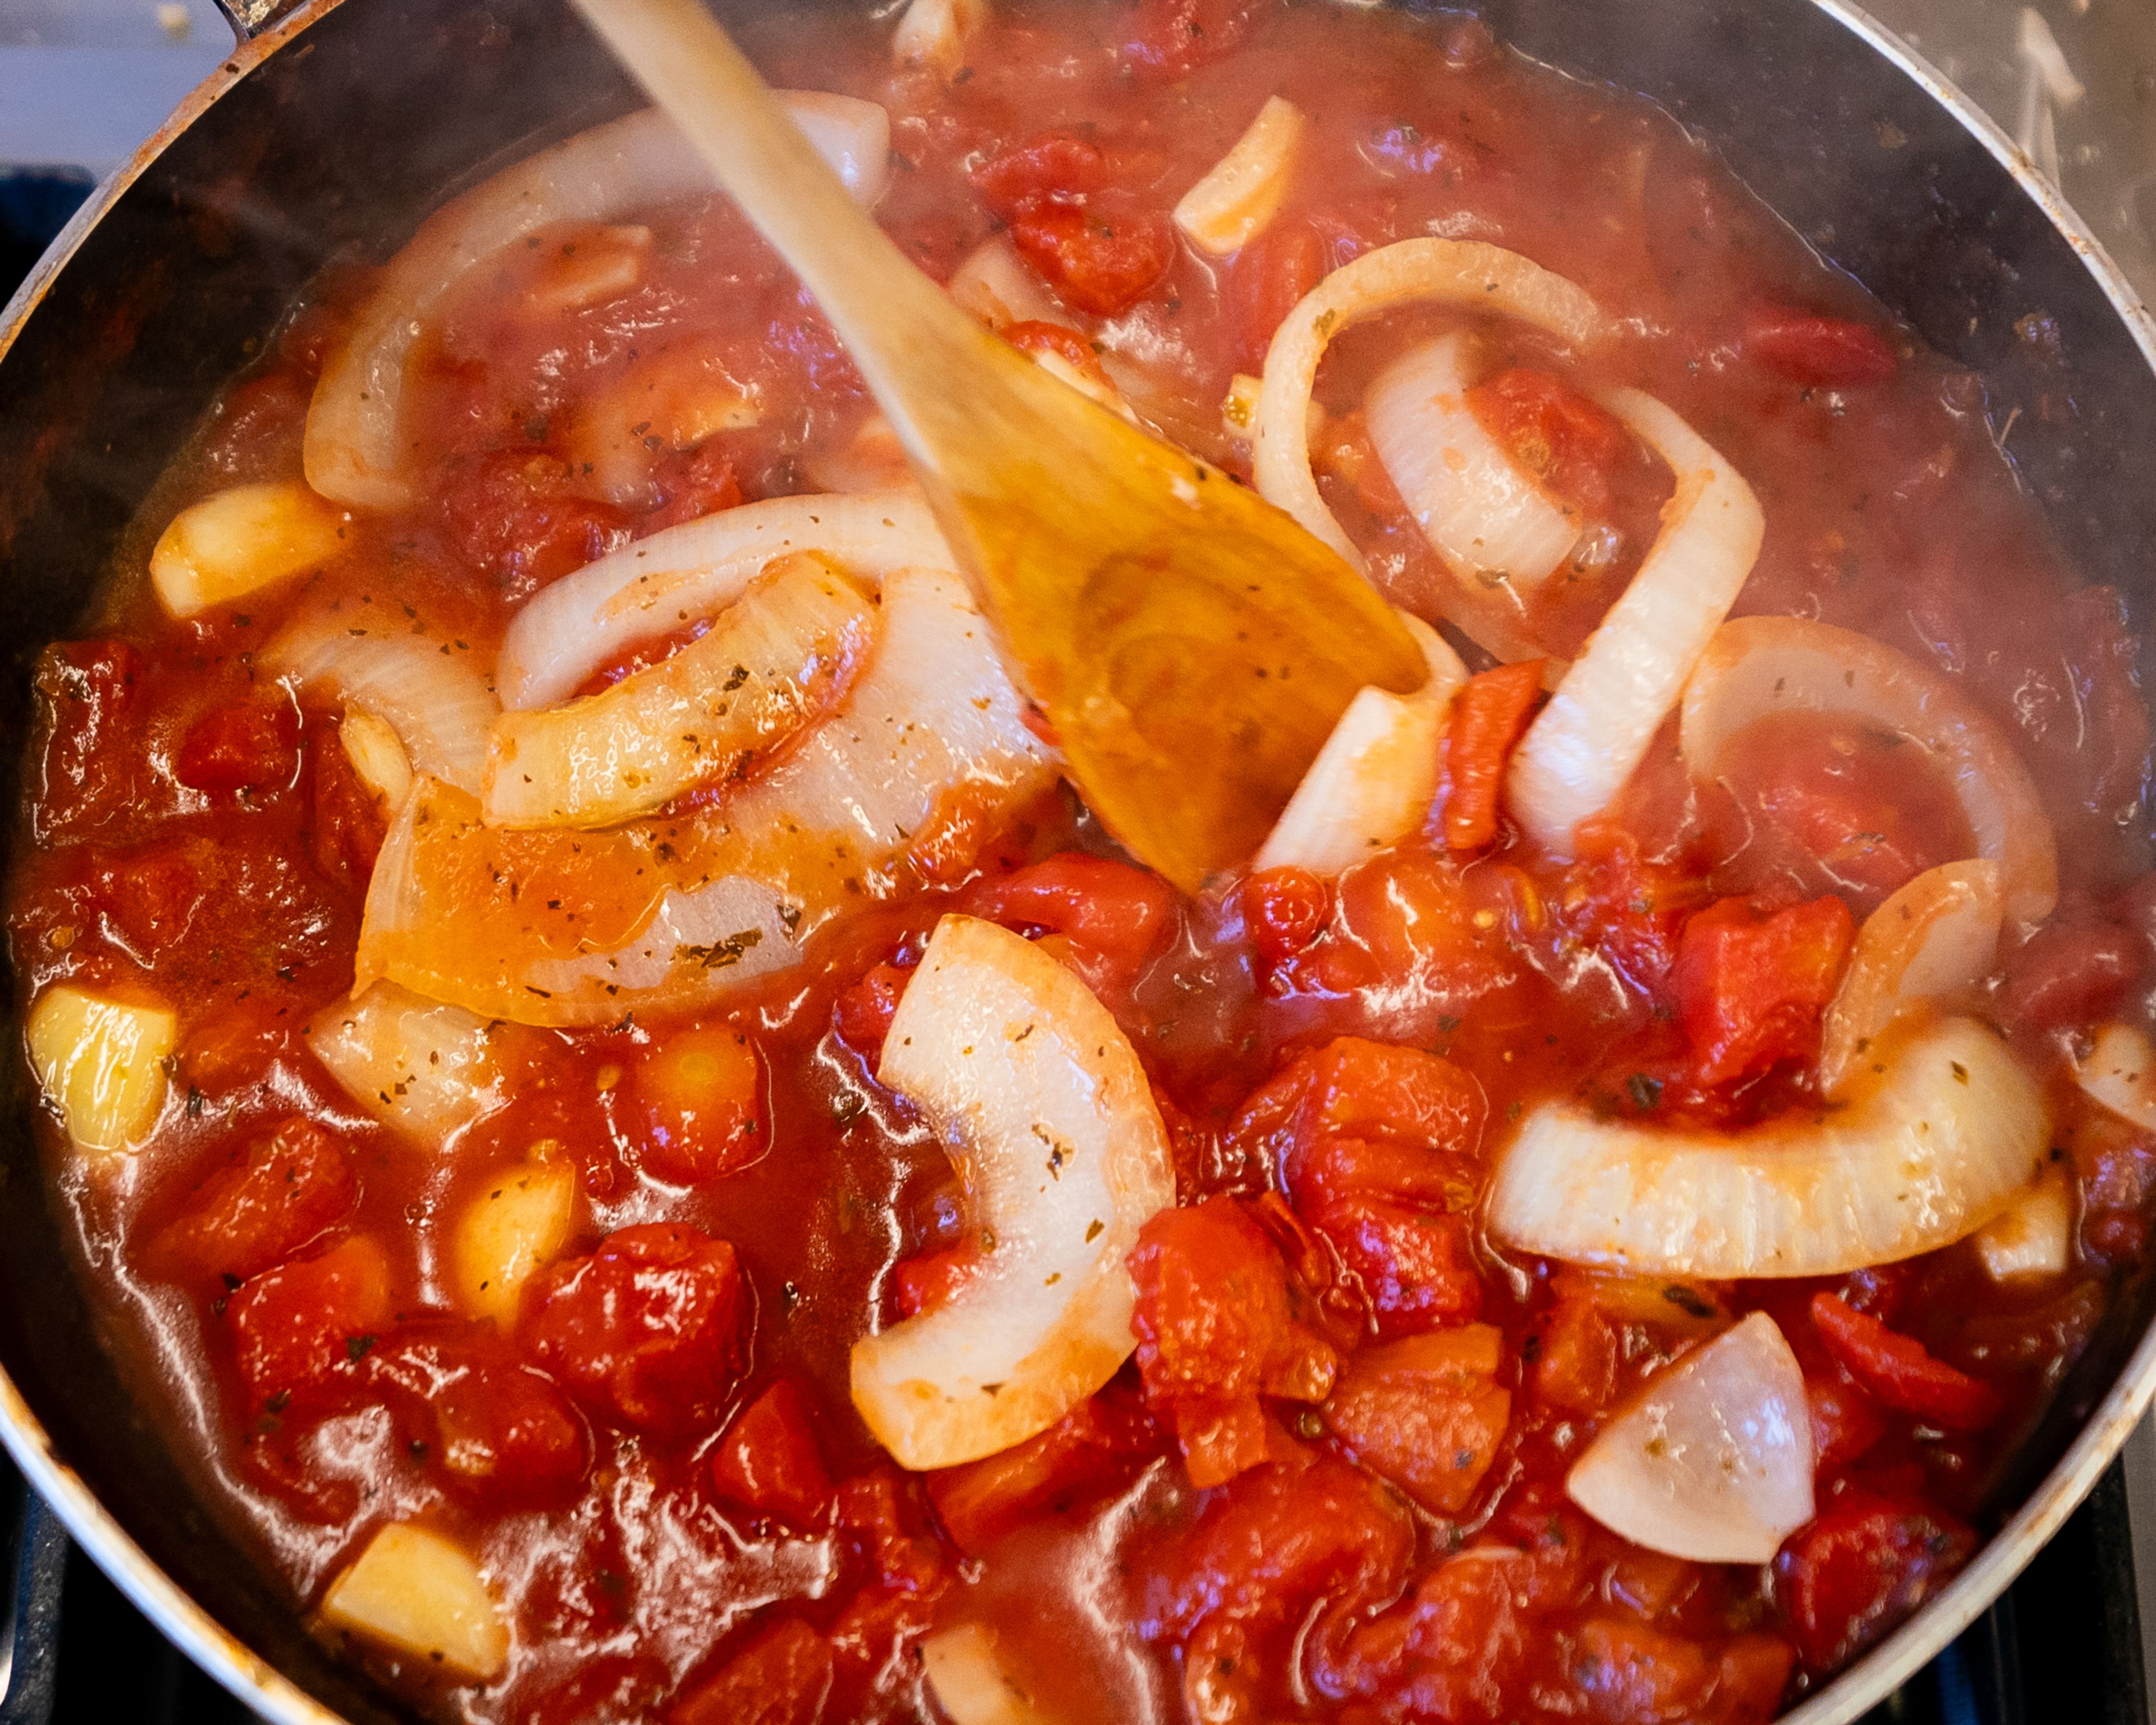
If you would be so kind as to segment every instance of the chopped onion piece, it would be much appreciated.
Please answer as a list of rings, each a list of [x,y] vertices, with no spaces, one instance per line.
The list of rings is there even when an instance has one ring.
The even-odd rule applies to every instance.
[[[301,694],[322,695],[372,714],[393,728],[413,767],[475,794],[483,781],[489,728],[501,709],[491,684],[479,670],[467,646],[399,616],[393,622],[387,607],[342,602],[295,621],[269,645],[262,661],[272,673],[289,680]]]
[[[1727,1133],[1603,1117],[1573,1102],[1544,1103],[1528,1113],[1500,1158],[1491,1185],[1486,1224],[1493,1237],[1517,1249],[1568,1261],[1678,1278],[1712,1280],[1831,1276],[1936,1250],[1966,1236],[2000,1212],[2043,1166],[2050,1141],[2042,1093],[1997,1034],[1970,1019],[1948,1018],[1882,1055],[1883,1074],[1866,1073],[1846,1105],[1825,1111],[1799,1108],[1758,1127]]]
[[[177,618],[190,617],[328,562],[344,548],[346,516],[302,484],[290,481],[242,485],[221,491],[179,512],[160,536],[149,559],[151,583],[168,613]]]
[[[1516,612],[1567,558],[1582,531],[1582,521],[1553,499],[1502,449],[1468,405],[1468,337],[1455,332],[1409,350],[1386,367],[1365,394],[1365,414],[1371,438],[1383,467],[1426,536],[1471,596]]]
[[[348,708],[339,726],[339,742],[356,775],[393,819],[409,794],[414,777],[408,754],[393,726],[377,716],[357,706]]]
[[[864,582],[879,582],[896,570],[911,567],[955,571],[957,564],[918,491],[903,490],[846,495],[803,495],[776,498],[718,512],[640,540],[545,588],[520,610],[505,634],[496,672],[505,708],[521,711],[564,701],[596,671],[640,642],[672,632],[732,605],[773,559],[797,552],[818,552]]]
[[[1658,536],[1626,590],[1609,609],[1513,754],[1507,782],[1508,805],[1527,834],[1554,855],[1569,856],[1577,824],[1605,808],[1631,777],[1748,578],[1763,541],[1764,517],[1750,487],[1721,456],[1661,403],[1635,390],[1618,390],[1603,398],[1603,404],[1667,462],[1677,481]]]
[[[1460,658],[1428,625],[1403,613],[1402,620],[1423,648],[1430,671],[1424,687],[1410,696],[1395,696],[1373,686],[1358,691],[1304,777],[1252,863],[1255,871],[1291,865],[1330,879],[1419,828],[1435,793],[1439,747],[1451,698],[1467,676]]]
[[[1019,254],[1007,233],[983,243],[963,261],[947,285],[947,290],[961,308],[990,329],[998,331],[1015,323],[1047,322],[1075,328],[1079,320],[1057,300]]]
[[[903,448],[889,421],[880,413],[870,413],[844,446],[835,449],[825,445],[811,449],[803,457],[803,472],[819,492],[861,494],[900,490],[913,483]]]
[[[703,781],[742,774],[831,703],[874,634],[875,609],[844,573],[814,553],[795,553],[775,562],[703,637],[600,693],[542,712],[506,712],[495,721],[482,802],[483,818],[491,824],[526,827],[610,825],[655,810]]]
[[[921,1641],[920,1655],[928,1687],[940,1709],[953,1725],[1052,1725],[1051,1720],[1009,1671],[998,1649],[994,1631],[982,1623],[968,1621],[938,1631]]]
[[[392,983],[377,983],[354,999],[332,1004],[316,1014],[303,1034],[330,1075],[367,1111],[403,1135],[429,1147],[442,1148],[474,1121],[500,1107],[508,1096],[496,1047],[495,1027],[461,1008],[418,997]]]
[[[968,44],[986,23],[989,0],[911,0],[893,34],[893,58],[900,64],[926,64],[948,79],[963,66]]]
[[[1250,441],[1262,384],[1260,378],[1247,373],[1237,373],[1232,377],[1229,389],[1222,403],[1222,424],[1226,434],[1235,442],[1246,444]]]
[[[421,1670],[433,1668],[466,1680],[485,1681],[496,1676],[507,1663],[511,1638],[508,1625],[471,1553],[444,1536],[408,1522],[382,1527],[359,1558],[332,1582],[320,1607],[324,1621],[419,1661]]]
[[[569,1235],[578,1187],[575,1166],[558,1153],[549,1160],[534,1159],[490,1175],[468,1204],[456,1225],[452,1251],[451,1286],[459,1308],[475,1318],[492,1318],[506,1328],[514,1327],[524,1286],[531,1276],[559,1255]],[[547,1141],[559,1153],[559,1141]]]
[[[30,1013],[25,1029],[31,1065],[47,1101],[57,1109],[74,1148],[92,1158],[135,1149],[145,1141],[162,1110],[167,1090],[166,1068],[177,1040],[177,1014],[162,1002],[109,998],[69,983],[47,988]]]
[[[470,270],[542,228],[563,222],[608,223],[713,189],[711,172],[680,131],[656,110],[647,110],[578,134],[504,171],[435,211],[389,264],[342,339],[326,357],[308,413],[303,441],[307,482],[323,496],[341,503],[392,511],[410,506],[413,492],[403,469],[408,445],[401,419],[407,361],[434,315]],[[778,92],[804,133],[863,204],[874,204],[888,181],[889,116],[875,104],[819,92]]]
[[[1146,1220],[1175,1201],[1174,1174],[1164,1128],[1142,1065],[1115,1019],[1069,968],[1033,943],[994,924],[954,914],[942,918],[903,996],[886,1040],[879,1079],[919,1107],[942,1141],[967,1189],[968,1235],[990,1243],[961,1287],[942,1306],[862,1339],[851,1356],[852,1398],[870,1431],[906,1469],[949,1466],[998,1452],[1039,1433],[1107,1382],[1132,1351],[1135,1294],[1126,1261]]]
[[[1747,617],[1717,630],[1685,691],[1680,746],[1695,778],[1715,778],[1729,742],[1756,720],[1771,714],[1799,711],[1851,714],[1908,739],[1928,751],[1953,786],[1981,855],[1999,864],[2005,916],[2010,925],[2025,931],[2046,917],[2057,901],[2057,868],[2054,834],[2034,783],[2005,734],[1946,676],[1860,633],[1792,617]]]
[[[1178,201],[1172,214],[1175,223],[1194,244],[1215,256],[1229,255],[1260,235],[1276,217],[1292,180],[1307,127],[1306,119],[1294,105],[1276,95],[1270,97],[1239,141],[1219,162]]]
[[[664,453],[691,449],[723,432],[747,429],[761,423],[764,411],[761,386],[737,377],[721,343],[692,339],[645,353],[603,388],[581,401],[569,423],[564,454],[569,464],[610,501],[631,510],[649,510],[663,499],[654,466]]]
[[[2071,1264],[2074,1214],[2073,1194],[2065,1175],[2054,1170],[2043,1177],[1974,1235],[1974,1246],[1989,1278],[2003,1284],[2039,1282],[2063,1275]]]
[[[1840,1099],[1863,1065],[1865,1056],[1893,1024],[1914,1009],[1969,988],[1989,972],[1994,958],[2003,911],[1999,866],[1986,858],[1935,866],[1904,884],[1869,916],[1860,932],[1836,995],[1825,1015],[1817,1081],[1820,1094],[1830,1101]]]
[[[2075,1076],[2077,1085],[2089,1097],[2144,1132],[2156,1132],[2156,1050],[2143,1031],[2125,1024],[2112,1023],[2097,1032],[2089,1055],[2076,1064]]]
[[[1327,277],[1289,313],[1269,346],[1255,427],[1253,473],[1260,493],[1361,570],[1364,561],[1322,499],[1309,461],[1307,418],[1318,367],[1327,344],[1346,327],[1400,305],[1433,301],[1476,314],[1519,318],[1578,348],[1590,346],[1604,331],[1603,315],[1585,291],[1513,251],[1478,242],[1419,237],[1366,253]]]
[[[1057,757],[1029,729],[988,627],[959,577],[936,569],[898,570],[884,582],[877,641],[838,709],[799,736],[770,768],[717,805],[597,831],[489,828],[475,799],[424,778],[386,839],[370,885],[356,966],[360,983],[380,977],[492,1018],[558,1026],[619,1021],[626,1011],[690,1010],[798,961],[803,943],[841,914],[963,869],[1004,821],[1054,781]]]
[[[1614,1414],[1566,1477],[1566,1494],[1603,1525],[1646,1549],[1697,1562],[1760,1564],[1771,1561],[1787,1537],[1814,1517],[1814,1443],[1802,1371],[1781,1332],[1766,1313],[1756,1312],[1712,1342],[1695,1349],[1650,1380],[1630,1404]]]

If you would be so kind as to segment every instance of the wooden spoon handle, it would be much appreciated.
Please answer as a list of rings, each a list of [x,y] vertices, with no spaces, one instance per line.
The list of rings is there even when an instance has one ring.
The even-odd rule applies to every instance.
[[[704,157],[722,187],[793,267],[834,326],[876,398],[905,439],[916,446],[919,433],[909,406],[939,397],[936,379],[949,362],[976,357],[982,333],[857,205],[771,94],[761,76],[699,0],[574,0],[587,20]]]

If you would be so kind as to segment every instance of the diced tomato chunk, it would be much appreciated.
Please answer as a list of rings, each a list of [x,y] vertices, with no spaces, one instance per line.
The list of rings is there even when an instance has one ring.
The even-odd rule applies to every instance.
[[[587,1473],[589,1448],[584,1425],[556,1384],[520,1363],[490,1325],[409,1327],[371,1350],[365,1358],[368,1379],[397,1407],[414,1443],[451,1495],[476,1508],[496,1514],[560,1505],[572,1497]]]
[[[1502,1336],[1492,1326],[1478,1324],[1413,1337],[1358,1353],[1343,1372],[1323,1410],[1327,1423],[1360,1463],[1389,1480],[1433,1514],[1455,1515],[1472,1500],[1507,1430],[1512,1396],[1496,1382],[1502,1353]]]
[[[1769,303],[1753,307],[1744,321],[1743,345],[1746,354],[1779,376],[1811,388],[1841,388],[1874,385],[1891,381],[1899,368],[1895,350],[1878,331],[1866,325]]]
[[[714,1483],[721,1497],[749,1509],[804,1527],[816,1524],[832,1500],[833,1485],[814,1431],[818,1420],[808,1392],[796,1379],[786,1378],[774,1384],[734,1419],[712,1458]]]
[[[1178,78],[1228,54],[1241,39],[1254,9],[1250,0],[1140,0],[1136,18],[1127,27],[1122,50],[1132,64],[1161,78]]]
[[[1329,1686],[1358,1700],[1381,1702],[1413,1719],[1443,1720],[1508,1717],[1504,1702],[1526,1671],[1531,1622],[1523,1612],[1532,1561],[1515,1549],[1495,1547],[1471,1548],[1438,1563],[1405,1600],[1356,1630],[1327,1674]]]
[[[927,1487],[945,1529],[961,1550],[979,1556],[1004,1535],[1045,1517],[1066,1513],[1124,1484],[1163,1447],[1163,1437],[1138,1397],[1113,1382],[1036,1436],[996,1455],[927,1475]]]
[[[1471,1157],[1479,1148],[1487,1107],[1480,1085],[1453,1061],[1419,1049],[1348,1035],[1297,1056],[1245,1101],[1230,1130],[1231,1138],[1272,1160],[1291,1190],[1299,1187],[1317,1147],[1326,1139],[1350,1137]]]
[[[833,1682],[834,1656],[831,1643],[805,1623],[789,1617],[758,1633],[712,1676],[690,1686],[667,1714],[668,1725],[814,1725],[820,1718]]]
[[[637,525],[639,536],[739,506],[743,501],[743,492],[734,460],[720,441],[711,440],[685,452],[664,452],[654,465],[652,478],[664,500],[660,506]]]
[[[341,1377],[348,1380],[391,1316],[388,1265],[381,1247],[371,1236],[353,1237],[321,1256],[285,1266],[249,1281],[229,1297],[224,1317],[235,1338],[238,1367],[254,1412],[274,1411]]]
[[[1309,947],[1324,929],[1332,912],[1332,892],[1326,881],[1301,868],[1282,867],[1251,875],[1242,885],[1240,901],[1252,943],[1261,962],[1269,968],[1279,964]]]
[[[164,1230],[152,1245],[151,1261],[177,1279],[205,1281],[221,1276],[242,1281],[294,1255],[352,1212],[359,1189],[345,1148],[310,1118],[295,1115],[270,1137],[253,1142],[191,1194],[180,1217]]]
[[[2061,922],[2044,927],[2007,957],[1999,1009],[2008,1024],[2017,1031],[2041,1031],[2090,1025],[2109,1012],[2148,968],[2149,943],[2140,933],[2112,922],[2078,923]]]
[[[1129,1261],[1138,1297],[1132,1327],[1139,1338],[1137,1355],[1147,1404],[1173,1424],[1193,1483],[1212,1486],[1275,1456],[1278,1444],[1259,1399],[1263,1395],[1310,1402],[1324,1398],[1337,1366],[1333,1349],[1301,1321],[1300,1296],[1291,1288],[1280,1254],[1265,1234],[1232,1198],[1215,1197],[1196,1206],[1164,1210],[1147,1222]]]
[[[173,758],[173,773],[182,783],[213,798],[226,799],[244,792],[261,792],[288,787],[297,775],[300,714],[289,698],[257,700],[212,709],[191,726]]]
[[[1095,142],[1071,131],[1050,131],[988,160],[973,171],[971,179],[991,211],[1000,219],[1009,222],[1029,200],[1044,196],[1075,201],[1106,188],[1110,177],[1106,158]]]
[[[1102,194],[1081,205],[1040,197],[1025,199],[1011,218],[1010,236],[1020,253],[1072,308],[1099,316],[1115,316],[1129,309],[1166,273],[1175,256],[1173,231],[1166,218],[1126,197]]]
[[[734,1248],[683,1224],[659,1224],[624,1229],[608,1237],[593,1254],[556,1264],[536,1277],[526,1296],[521,1338],[536,1358],[595,1414],[662,1435],[680,1436],[715,1422],[741,1366],[744,1289]]]
[[[1447,786],[1444,819],[1446,845],[1455,851],[1476,850],[1491,845],[1496,838],[1498,804],[1505,767],[1541,695],[1544,660],[1534,660],[1504,665],[1472,677],[1455,697],[1443,751]]]
[[[442,491],[439,510],[446,536],[464,562],[495,579],[512,599],[521,599],[626,542],[629,531],[628,517],[610,504],[576,494],[567,462],[542,449],[506,448],[470,458]]]
[[[308,723],[304,745],[308,814],[305,836],[316,870],[355,900],[363,901],[387,829],[387,812],[361,779],[340,742],[336,727],[320,716]]]
[[[1645,860],[1639,838],[1612,821],[1599,819],[1584,823],[1574,836],[1578,857],[1552,900],[1560,925],[1613,963],[1635,987],[1650,995],[1660,991],[1674,965],[1686,922],[1710,896],[1707,883],[1678,868]]]
[[[1776,1561],[1776,1594],[1804,1662],[1816,1673],[1837,1669],[1911,1614],[1964,1563],[1976,1545],[1974,1532],[1954,1519],[1920,1505],[1854,1487],[1845,1491],[1785,1544]]]
[[[950,1566],[947,1553],[933,1534],[918,1476],[903,1476],[886,1464],[840,1484],[836,1497],[838,1525],[848,1538],[854,1556],[881,1588],[927,1596],[934,1594],[947,1582]]]
[[[894,1266],[891,1276],[892,1301],[901,1317],[911,1318],[938,1309],[953,1298],[978,1267],[983,1254],[971,1240],[961,1243],[905,1260]]]
[[[1784,1060],[1804,1060],[1816,1055],[1821,1014],[1834,996],[1856,928],[1849,908],[1839,897],[1827,897],[1761,916],[1743,899],[1725,899],[1693,918],[1684,931],[1671,979],[1700,1083],[1727,1084],[1756,1074]]]
[[[1999,1410],[1999,1395],[1989,1385],[1936,1359],[1918,1342],[1889,1329],[1878,1319],[1853,1308],[1835,1294],[1821,1291],[1814,1296],[1810,1310],[1819,1334],[1830,1353],[1871,1396],[1885,1405],[1948,1430],[1972,1429],[1986,1424]]]
[[[1302,221],[1277,220],[1255,239],[1243,247],[1230,263],[1223,298],[1235,336],[1237,362],[1251,372],[1260,370],[1274,336],[1291,311],[1322,279],[1329,267],[1325,243],[1315,229]]]
[[[1886,1433],[1886,1423],[1871,1401],[1856,1386],[1838,1378],[1807,1375],[1805,1384],[1817,1470],[1822,1475],[1840,1469],[1867,1452]]]
[[[157,795],[145,729],[148,716],[142,655],[131,643],[116,638],[54,644],[40,655],[33,680],[39,709],[38,732],[26,778],[38,791],[31,805],[36,836],[42,844],[72,842],[107,834],[131,822]]]
[[[970,890],[963,902],[970,912],[1024,932],[1043,931],[1066,937],[1074,966],[1096,990],[1129,987],[1161,949],[1173,928],[1174,889],[1156,875],[1129,865],[1071,850],[1004,875],[987,877]]]
[[[1308,1216],[1363,1286],[1378,1333],[1389,1337],[1411,1334],[1438,1324],[1470,1321],[1481,1312],[1484,1289],[1473,1256],[1472,1230],[1467,1217],[1373,1196],[1357,1195],[1323,1204]]]
[[[1612,475],[1634,455],[1631,437],[1621,423],[1593,400],[1547,371],[1513,367],[1475,385],[1467,396],[1470,410],[1521,467],[1540,480],[1554,498],[1592,518],[1607,518],[1613,505]]]
[[[888,963],[878,963],[836,999],[833,1010],[834,1028],[840,1037],[871,1064],[880,1059],[882,1046],[911,971]]]
[[[1555,1305],[1538,1320],[1532,1336],[1536,1347],[1527,1379],[1537,1399],[1567,1412],[1586,1416],[1599,1414],[1606,1406],[1615,1389],[1618,1356],[1616,1332],[1590,1296],[1578,1291],[1562,1294]]]

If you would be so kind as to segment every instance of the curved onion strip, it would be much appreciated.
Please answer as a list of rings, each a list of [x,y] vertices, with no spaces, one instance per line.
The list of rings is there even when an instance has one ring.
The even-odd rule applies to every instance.
[[[330,1074],[367,1111],[401,1133],[429,1147],[443,1147],[458,1132],[507,1101],[506,1084],[495,1046],[501,1028],[460,1008],[421,999],[391,983],[376,983],[355,998],[324,1007],[308,1024],[302,1034]]]
[[[713,189],[710,172],[675,127],[655,110],[647,110],[578,134],[502,172],[435,211],[391,261],[346,335],[326,360],[305,421],[303,461],[308,482],[320,495],[341,503],[389,510],[408,506],[412,492],[400,470],[407,451],[399,422],[407,358],[435,310],[470,268],[541,228],[561,222],[604,223]],[[888,116],[875,104],[818,92],[780,92],[803,131],[865,205],[880,197],[888,174]]]
[[[1403,614],[1402,620],[1422,647],[1430,670],[1424,688],[1405,697],[1369,686],[1359,691],[1332,731],[1253,860],[1254,871],[1291,865],[1330,879],[1420,827],[1435,793],[1439,744],[1452,696],[1467,677],[1458,655],[1422,621]]]
[[[557,1026],[618,1021],[626,1010],[694,1009],[752,980],[797,963],[803,943],[841,914],[968,865],[978,845],[1055,777],[1057,758],[1029,730],[988,628],[960,578],[938,570],[898,570],[885,580],[877,641],[838,710],[798,737],[768,770],[717,807],[597,831],[487,828],[475,800],[422,778],[387,837],[370,885],[356,965],[359,987],[380,976],[490,1017]]]
[[[1566,1477],[1566,1494],[1604,1526],[1647,1549],[1698,1562],[1757,1564],[1770,1562],[1785,1538],[1814,1516],[1814,1442],[1802,1371],[1785,1338],[1768,1315],[1758,1312],[1651,1378],[1630,1404],[1614,1414]]]
[[[1568,856],[1576,825],[1607,806],[1630,778],[1748,578],[1763,539],[1763,516],[1752,490],[1718,454],[1662,403],[1635,390],[1619,390],[1604,396],[1602,403],[1667,462],[1677,480],[1658,536],[1626,590],[1611,607],[1513,754],[1507,780],[1508,804],[1527,833],[1553,854]]]
[[[488,728],[501,710],[492,687],[474,664],[470,649],[415,623],[392,622],[380,606],[341,602],[290,624],[264,653],[264,664],[273,674],[288,679],[303,693],[322,694],[387,721],[403,742],[413,768],[476,793],[485,772]]]
[[[1363,255],[1328,275],[1288,314],[1269,347],[1253,429],[1253,474],[1260,493],[1361,570],[1365,562],[1322,500],[1309,459],[1307,416],[1319,363],[1327,343],[1344,328],[1402,304],[1436,301],[1480,314],[1517,317],[1578,348],[1591,344],[1604,330],[1603,315],[1585,291],[1517,253],[1479,242],[1421,238],[1397,242]]]
[[[1217,257],[1230,255],[1262,233],[1275,218],[1292,180],[1308,125],[1304,115],[1291,103],[1277,95],[1270,97],[1238,141],[1176,204],[1172,215],[1176,224],[1194,244]]]
[[[1989,973],[1994,959],[2002,913],[1999,867],[1985,858],[1935,866],[1911,880],[1878,907],[1863,924],[1836,994],[1825,1014],[1816,1078],[1821,1096],[1840,1101],[1863,1064],[1863,1058],[1895,1022],[1920,1005],[1970,988]]]
[[[1775,712],[1813,711],[1854,714],[1925,747],[1949,778],[1982,856],[1999,863],[2005,917],[2024,930],[2043,920],[2057,901],[2057,867],[2054,835],[2033,781],[2004,733],[1945,676],[1866,636],[1815,621],[1785,617],[1752,617],[1731,621],[1717,632],[1685,691],[1681,746],[1694,777],[1713,778],[1728,743],[1753,721]]]
[[[1582,524],[1507,455],[1473,413],[1467,401],[1468,337],[1455,332],[1409,350],[1389,364],[1364,396],[1366,422],[1380,460],[1423,531],[1460,581],[1508,594],[1515,608],[1564,562],[1579,537]]]
[[[1562,1260],[1686,1279],[1830,1276],[1939,1248],[1967,1235],[2004,1208],[2041,1167],[2049,1145],[2047,1115],[2038,1088],[1997,1035],[1974,1020],[1955,1018],[1922,1029],[1884,1059],[1886,1069],[1844,1107],[1823,1113],[1801,1110],[1737,1133],[1666,1127],[1599,1117],[1573,1103],[1546,1103],[1527,1116],[1501,1159],[1491,1186],[1486,1224],[1492,1236],[1517,1249]]]
[[[843,572],[811,552],[779,559],[702,638],[599,693],[542,712],[506,712],[494,722],[482,800],[484,817],[491,825],[602,827],[652,812],[701,783],[742,774],[830,703],[875,632],[875,608]]]
[[[2015,1203],[1977,1232],[1973,1243],[1988,1276],[1994,1281],[2008,1284],[2040,1282],[2064,1274],[2071,1264],[2075,1214],[2074,1195],[2069,1178],[2056,1168],[2022,1194]]]
[[[1115,1019],[1068,968],[1023,937],[988,922],[954,915],[942,918],[902,998],[886,1041],[878,1078],[918,1106],[942,1142],[967,1190],[968,1235],[993,1240],[957,1291],[942,1306],[858,1342],[850,1359],[853,1400],[870,1430],[902,1466],[918,1470],[955,1465],[998,1452],[1041,1431],[1109,1380],[1133,1349],[1134,1291],[1126,1261],[1146,1220],[1175,1201],[1175,1180],[1164,1127],[1142,1065]]]
[[[796,552],[818,552],[860,580],[875,582],[902,567],[956,570],[957,565],[920,493],[905,490],[875,493],[792,495],[745,505],[663,531],[624,547],[544,588],[522,608],[505,633],[496,672],[504,707],[513,711],[542,707],[565,701],[597,670],[641,641],[672,632],[737,602],[757,575],[773,559]]]
[[[947,290],[960,307],[988,327],[998,332],[1012,324],[1040,321],[1076,328],[1080,321],[1057,300],[1019,254],[1007,232],[983,243],[961,263],[947,284]]]
[[[2092,1099],[2144,1132],[2156,1132],[2156,1050],[2143,1031],[2125,1024],[2112,1023],[2097,1032],[2089,1055],[2076,1063],[2074,1075],[2078,1086]]]

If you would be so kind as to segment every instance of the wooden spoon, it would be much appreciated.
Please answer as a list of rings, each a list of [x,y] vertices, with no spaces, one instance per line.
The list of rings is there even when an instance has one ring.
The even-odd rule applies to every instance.
[[[1292,521],[1219,471],[1131,427],[975,324],[862,213],[773,99],[753,68],[697,0],[576,0],[589,22],[705,157],[721,185],[814,294],[893,427],[942,527],[1061,743],[1072,777],[1093,811],[1134,855],[1187,891],[1252,854],[1354,693],[1368,684],[1404,693],[1422,684],[1426,665],[1391,608],[1366,580]]]

